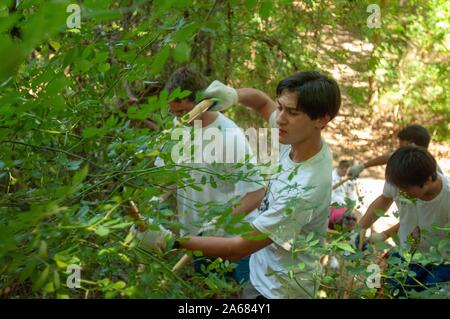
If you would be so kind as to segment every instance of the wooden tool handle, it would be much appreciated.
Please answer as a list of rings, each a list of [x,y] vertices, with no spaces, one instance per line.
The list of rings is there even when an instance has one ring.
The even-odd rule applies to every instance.
[[[209,109],[215,102],[213,99],[205,99],[196,105],[187,115],[187,123],[190,123],[203,113]]]
[[[172,271],[172,272],[176,272],[178,271],[191,262],[191,256],[187,254],[184,254],[177,263],[173,266]]]
[[[353,178],[349,177],[347,177],[343,179],[339,182],[334,185],[333,184],[332,190],[334,190],[342,185]]]

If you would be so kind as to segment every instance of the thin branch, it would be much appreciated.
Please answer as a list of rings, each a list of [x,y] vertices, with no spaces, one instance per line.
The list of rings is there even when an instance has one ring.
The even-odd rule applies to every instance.
[[[15,145],[22,145],[27,147],[31,147],[31,148],[44,150],[61,153],[65,154],[69,156],[84,160],[93,166],[102,170],[107,171],[109,170],[105,168],[86,158],[77,154],[73,153],[60,149],[51,147],[34,145],[32,144],[16,141],[5,140],[1,142],[4,143],[9,143]]]

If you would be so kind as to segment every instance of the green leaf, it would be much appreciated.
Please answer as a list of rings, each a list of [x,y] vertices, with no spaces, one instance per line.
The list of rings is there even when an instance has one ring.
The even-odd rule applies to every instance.
[[[188,41],[194,34],[198,30],[199,26],[196,22],[191,22],[182,28],[172,35],[172,39],[174,43],[179,43]]]
[[[70,170],[74,171],[79,169],[80,166],[83,161],[84,160],[72,160],[74,161],[69,161],[67,165],[67,169]]]
[[[41,239],[38,255],[43,258],[45,258],[46,257],[48,253],[47,249],[47,245],[46,241],[42,240]]]
[[[63,66],[65,67],[70,64],[74,63],[74,61],[78,58],[79,52],[79,48],[77,47],[75,47],[71,49],[64,55]]]
[[[103,130],[100,128],[93,127],[89,127],[89,128],[84,129],[82,135],[85,138],[89,138],[94,137],[101,134]]]
[[[120,223],[110,226],[109,227],[109,228],[114,229],[118,229],[128,227],[132,225],[134,223],[128,222],[123,222],[125,223]]]
[[[340,249],[346,251],[353,253],[356,251],[354,249],[349,243],[337,242],[333,244],[335,245],[335,246]]]
[[[93,61],[98,64],[106,61],[108,57],[109,53],[105,51],[104,52],[100,52],[96,54],[94,59]]]
[[[117,281],[119,282],[115,282],[113,286],[116,289],[124,289],[126,287],[126,283],[122,281]]]
[[[334,280],[333,277],[332,277],[328,275],[326,276],[322,279],[323,282],[327,284],[330,283]]]
[[[13,43],[9,37],[4,36],[0,36],[0,48],[1,46],[0,55],[0,83],[6,80],[11,76],[15,74],[18,69],[20,64],[25,57],[20,47],[17,43]]]
[[[109,70],[110,68],[110,64],[108,63],[101,63],[103,64],[99,64],[97,68],[99,71],[103,73]]]
[[[384,217],[386,216],[386,212],[384,210],[380,209],[375,209],[375,212],[376,216],[380,217]]]
[[[160,152],[158,150],[154,150],[151,152],[146,154],[145,156],[148,157],[154,157],[158,156]]]
[[[88,165],[85,165],[82,169],[75,174],[72,180],[72,186],[75,186],[81,183],[87,175],[88,173]]]
[[[182,43],[178,43],[176,47],[173,51],[173,56],[176,62],[182,63],[188,60],[190,55],[190,48],[186,42],[180,42]]]
[[[57,41],[51,40],[50,38],[49,43],[51,46],[55,51],[59,51],[60,47],[61,49],[61,44]]]
[[[59,270],[54,270],[53,272],[54,276],[53,277],[53,281],[55,289],[59,289],[60,287],[60,277],[58,271]]]
[[[52,109],[56,112],[58,112],[66,110],[66,102],[62,95],[54,95],[51,98],[51,100],[50,104],[52,105]]]
[[[48,264],[43,271],[40,274],[36,281],[33,282],[33,286],[32,287],[33,291],[35,291],[39,289],[46,281],[47,280],[50,269],[50,267]]]
[[[118,118],[113,115],[109,117],[105,124],[108,128],[112,128],[116,126],[118,122]]]
[[[167,47],[162,48],[160,52],[157,53],[154,57],[152,62],[150,66],[150,73],[153,75],[160,73],[163,69],[169,57],[170,53],[170,49],[166,46]]]
[[[253,10],[256,5],[257,1],[258,0],[246,0],[245,3],[246,6],[248,10]]]
[[[214,177],[212,176],[211,175],[209,179],[211,187],[215,189],[216,187],[217,189],[217,184]]]
[[[55,291],[53,282],[48,282],[43,289],[44,292],[49,293],[53,292]]]
[[[27,259],[26,260],[26,264],[24,269],[20,271],[19,278],[20,281],[23,281],[31,276],[31,275],[36,268],[38,260],[33,256],[32,256]]]
[[[101,225],[96,229],[95,233],[100,236],[103,237],[108,235],[110,231],[109,230],[109,229]]]
[[[262,1],[259,13],[261,18],[265,20],[268,18],[269,18],[272,8],[272,1],[269,1],[266,0]]]
[[[201,192],[203,190],[202,187],[199,186],[194,184],[191,184],[188,186],[195,190]]]
[[[76,62],[76,66],[77,70],[82,71],[80,72],[86,73],[93,65],[94,64],[90,61],[86,60],[79,60]]]

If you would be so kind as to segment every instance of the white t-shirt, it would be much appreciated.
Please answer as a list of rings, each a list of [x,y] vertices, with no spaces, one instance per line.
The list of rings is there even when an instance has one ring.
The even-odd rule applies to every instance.
[[[355,183],[353,180],[349,180],[337,188],[333,190],[332,191],[332,198],[331,203],[336,203],[342,205],[346,204],[345,203],[345,198],[348,198],[352,200],[356,200],[355,187]],[[332,185],[335,185],[345,178],[345,176],[343,177],[338,174],[337,169],[334,169],[332,175]]]
[[[280,146],[280,159],[281,171],[272,176],[265,196],[259,210],[259,214],[252,223],[254,227],[262,233],[267,234],[274,243],[252,254],[250,260],[250,279],[253,286],[266,298],[313,298],[315,294],[315,287],[318,283],[313,279],[314,273],[320,272],[319,256],[314,254],[310,251],[294,252],[296,246],[294,241],[299,235],[306,236],[311,233],[315,233],[322,237],[326,232],[330,210],[332,174],[332,155],[326,143],[322,139],[322,146],[320,151],[310,159],[300,163],[293,162],[290,157],[291,145],[284,145]],[[297,269],[293,273],[294,278],[289,278],[288,273],[293,266]],[[271,116],[270,124],[274,125],[276,111]],[[305,267],[299,271],[299,263],[304,263]]]
[[[431,226],[435,225],[439,227],[443,227],[450,222],[450,185],[449,178],[439,172],[438,175],[442,181],[442,190],[435,198],[429,201],[425,201],[418,199],[414,202],[401,196],[397,187],[389,183],[385,183],[383,191],[383,196],[394,199],[400,214],[400,228],[398,233],[400,242],[400,251],[404,251],[408,246],[407,241],[409,236],[416,228],[420,229],[420,241],[417,247],[419,252],[424,253],[428,252],[431,245],[431,237],[435,237],[448,240],[449,236],[443,231],[436,230]]]
[[[246,153],[252,156],[252,151],[249,142],[240,128],[231,120],[219,112],[217,119],[209,125],[202,127],[203,135],[208,134],[208,129],[217,128],[220,132],[220,137],[222,141],[224,159],[226,160],[228,146],[235,145],[234,158],[233,156],[230,163],[209,163],[205,162],[201,163],[182,163],[181,166],[187,166],[189,170],[189,184],[194,184],[202,189],[197,190],[189,186],[183,187],[178,187],[176,192],[179,221],[183,228],[180,232],[180,236],[189,235],[198,235],[199,231],[204,224],[212,219],[203,215],[207,212],[212,212],[207,210],[209,202],[214,202],[215,207],[219,210],[224,209],[224,205],[231,203],[236,203],[249,192],[255,191],[264,187],[264,183],[256,167],[249,168],[246,164],[240,167],[234,167],[236,163],[242,162]],[[209,139],[201,139],[203,151],[210,144],[213,138]],[[225,235],[224,231],[214,232],[209,231],[207,235]],[[247,174],[250,172],[255,172],[245,178],[237,178],[237,174]],[[236,176],[228,180],[221,179],[220,176],[228,175]],[[254,164],[256,159],[252,158],[248,161]],[[245,219],[249,220],[256,209]],[[158,160],[157,166],[163,165],[162,161]],[[192,129],[192,126],[186,129]]]

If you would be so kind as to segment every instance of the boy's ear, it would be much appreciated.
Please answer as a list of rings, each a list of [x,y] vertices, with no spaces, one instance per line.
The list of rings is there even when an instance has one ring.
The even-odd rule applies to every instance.
[[[433,176],[429,176],[426,181],[426,184],[431,184],[434,180]]]
[[[330,116],[328,114],[324,116],[317,119],[316,120],[316,127],[320,129],[321,129],[325,128],[327,124],[330,120]]]

